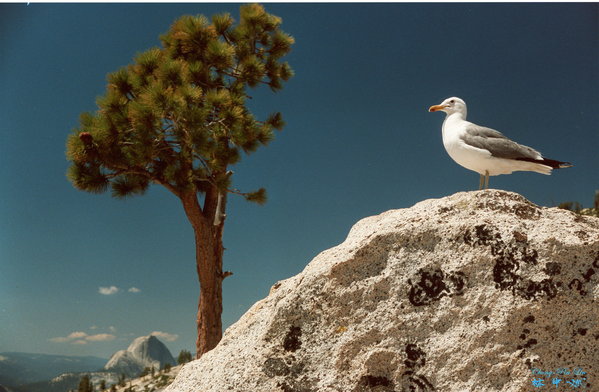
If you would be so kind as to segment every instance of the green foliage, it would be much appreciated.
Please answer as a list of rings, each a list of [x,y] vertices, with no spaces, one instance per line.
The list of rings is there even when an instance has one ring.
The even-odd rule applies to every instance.
[[[94,390],[93,385],[92,383],[89,375],[85,375],[81,377],[80,381],[77,392],[93,392]]]
[[[599,217],[599,190],[595,191],[594,203],[592,208],[585,208],[578,202],[574,201],[563,202],[558,205],[558,208],[569,210],[581,215],[583,215]]]
[[[124,392],[136,392],[136,387],[130,384],[125,390],[124,388]]]
[[[192,359],[192,353],[186,350],[181,350],[181,351],[178,356],[177,361],[177,362],[179,365],[184,364],[191,361]]]
[[[266,194],[266,190],[264,188],[260,188],[258,191],[245,194],[244,196],[246,200],[257,203],[258,204],[263,204],[265,203],[267,198]]]
[[[211,187],[227,193],[230,180],[227,168],[239,162],[243,153],[248,154],[269,143],[274,137],[274,130],[282,130],[284,123],[280,113],[271,114],[265,121],[258,121],[246,106],[248,88],[266,84],[275,92],[294,74],[289,65],[281,60],[291,49],[294,39],[280,29],[281,19],[266,12],[260,4],[249,4],[240,6],[240,18],[237,24],[230,14],[214,15],[210,20],[203,16],[184,16],[175,21],[168,32],[160,37],[162,45],[137,54],[131,64],[107,75],[107,92],[97,99],[98,112],[81,114],[79,127],[67,138],[67,159],[72,163],[66,175],[77,189],[100,194],[111,188],[112,195],[119,198],[143,194],[152,182],[160,184],[177,194],[191,189],[203,194]],[[243,194],[247,200],[261,203],[265,202],[265,191]]]
[[[144,377],[148,375],[149,375],[151,370],[150,367],[145,367],[140,373],[138,376],[139,377]]]
[[[162,375],[158,381],[156,382],[156,386],[160,388],[168,385],[172,382],[172,378],[170,376],[166,375]]]
[[[558,205],[558,208],[567,210],[572,211],[578,213],[582,210],[582,205],[578,202],[574,202],[570,201],[568,202],[563,202]]]

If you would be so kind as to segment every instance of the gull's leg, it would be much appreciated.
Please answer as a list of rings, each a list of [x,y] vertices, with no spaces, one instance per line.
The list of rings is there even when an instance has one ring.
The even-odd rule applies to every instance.
[[[485,189],[488,189],[489,183],[489,172],[487,171],[485,171]]]
[[[484,181],[484,177],[481,173],[480,175],[479,184],[479,190],[482,190],[483,188]]]

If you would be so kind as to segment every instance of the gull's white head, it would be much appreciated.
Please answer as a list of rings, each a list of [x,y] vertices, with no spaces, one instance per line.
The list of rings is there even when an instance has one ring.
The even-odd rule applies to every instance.
[[[429,112],[442,111],[449,115],[455,113],[461,113],[465,119],[467,112],[466,103],[461,99],[457,97],[446,98],[440,105],[434,105],[429,108]]]

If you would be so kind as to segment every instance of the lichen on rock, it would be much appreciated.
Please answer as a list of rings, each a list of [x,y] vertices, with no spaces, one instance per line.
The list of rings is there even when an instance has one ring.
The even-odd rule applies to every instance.
[[[186,365],[168,391],[311,392],[493,391],[511,392],[532,390],[532,380],[543,376],[535,373],[578,368],[586,374],[577,374],[588,391],[599,386],[599,220],[593,217],[581,217],[560,209],[539,207],[517,194],[498,190],[464,192],[443,198],[423,201],[410,208],[390,211],[359,221],[343,243],[320,254],[298,275],[277,283],[266,298],[258,302],[236,323],[229,328],[218,346],[199,360]]]

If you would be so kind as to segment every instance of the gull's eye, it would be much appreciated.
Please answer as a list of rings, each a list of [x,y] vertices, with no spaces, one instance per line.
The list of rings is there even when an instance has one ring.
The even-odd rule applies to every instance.
[[[450,103],[453,103],[451,104],[455,103],[455,100],[450,100]]]

